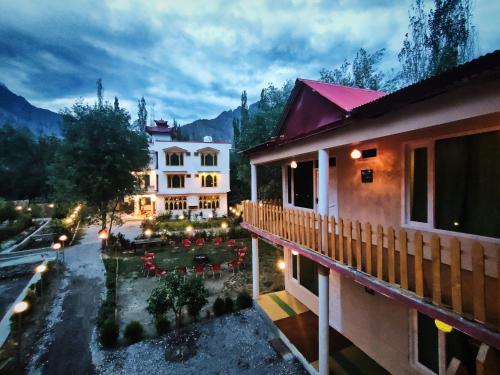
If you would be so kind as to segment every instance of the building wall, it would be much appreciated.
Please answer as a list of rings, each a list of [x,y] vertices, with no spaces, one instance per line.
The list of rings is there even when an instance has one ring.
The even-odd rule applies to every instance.
[[[330,301],[330,325],[336,330],[349,339],[358,347],[392,374],[414,374],[418,372],[410,365],[410,342],[409,338],[410,312],[408,308],[381,295],[367,293],[364,287],[331,271],[329,287]],[[303,303],[312,311],[318,315],[318,298],[302,286],[291,277],[291,252],[285,247],[285,261],[288,266],[285,273],[285,289]]]

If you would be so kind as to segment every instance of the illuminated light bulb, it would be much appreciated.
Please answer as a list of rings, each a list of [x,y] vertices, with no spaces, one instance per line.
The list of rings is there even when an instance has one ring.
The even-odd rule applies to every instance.
[[[181,214],[179,217],[179,220],[184,220],[185,216],[184,218],[184,215]]]
[[[455,226],[459,226],[459,222],[456,221],[452,224]]]
[[[285,262],[283,260],[279,260],[281,261],[278,261],[277,265],[278,269],[283,270],[285,270],[286,266]]]
[[[291,251],[292,255],[297,256],[299,253],[295,250],[293,250]]]
[[[22,301],[15,304],[14,309],[13,308],[14,313],[21,313],[27,310],[29,306],[28,302],[24,301]]]
[[[148,230],[147,228],[144,232],[144,234],[149,237],[153,234],[153,231],[152,230],[148,228]]]
[[[64,234],[59,237],[59,241],[62,241],[63,242],[67,240],[68,239],[67,235]]]
[[[67,224],[71,224],[73,221],[73,219],[71,218],[66,218],[65,221]]]
[[[47,271],[47,266],[45,264],[41,264],[39,265],[35,268],[35,272],[38,273],[45,273],[43,272]]]
[[[57,251],[58,250],[61,248],[61,244],[59,243],[53,243],[51,247],[52,249]]]
[[[221,228],[223,229],[227,229],[228,228],[228,224],[226,222],[222,222],[221,224]]]
[[[191,226],[187,226],[186,228],[186,232],[189,233],[191,233],[193,231],[193,227]]]
[[[360,150],[356,149],[354,149],[351,153],[350,155],[352,159],[357,159],[361,158],[362,154]]]
[[[20,211],[21,209],[22,211],[22,206],[18,205],[17,207],[16,205],[16,210]]]
[[[54,208],[55,207],[54,203],[49,203],[51,204],[48,204],[49,209],[50,208]]]
[[[296,169],[297,167],[297,163],[296,161],[292,161],[290,164],[290,166],[292,169]]]
[[[452,326],[437,319],[435,319],[435,326],[441,331],[447,333],[451,332],[453,328]]]

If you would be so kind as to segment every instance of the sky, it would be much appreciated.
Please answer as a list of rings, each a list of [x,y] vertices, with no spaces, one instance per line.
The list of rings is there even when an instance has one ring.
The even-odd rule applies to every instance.
[[[332,68],[340,64],[344,58],[352,59],[360,46],[371,52],[381,48],[387,49],[381,65],[382,70],[399,69],[397,55],[408,27],[408,10],[412,1],[356,0],[227,1],[211,0],[97,0],[78,1],[42,0],[0,0],[0,80],[15,93],[23,96],[34,105],[56,111],[72,105],[78,97],[94,103],[97,79],[102,77],[105,99],[112,102],[117,95],[122,105],[130,111],[133,119],[137,118],[137,100],[144,95],[150,112],[155,118],[176,119],[182,124],[201,118],[214,118],[221,112],[239,106],[242,89],[247,91],[250,103],[258,100],[261,89],[271,83],[280,86],[287,80],[299,77],[317,79],[321,68]],[[473,22],[477,29],[479,54],[483,54],[500,48],[500,1],[474,0]]]

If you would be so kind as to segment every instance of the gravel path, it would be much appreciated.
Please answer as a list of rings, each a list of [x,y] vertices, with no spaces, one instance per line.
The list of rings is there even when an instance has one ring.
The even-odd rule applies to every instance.
[[[307,374],[300,364],[295,361],[285,361],[277,356],[268,341],[274,337],[264,321],[254,308],[239,313],[212,320],[198,325],[195,329],[190,329],[190,347],[195,348],[196,353],[189,359],[184,362],[166,362],[165,357],[165,348],[171,345],[172,337],[145,341],[125,348],[112,351],[101,351],[97,347],[93,347],[93,355],[98,372],[105,375],[166,374],[256,374]]]
[[[104,270],[100,255],[100,245],[97,235],[99,229],[96,225],[86,228],[86,233],[80,244],[71,247],[66,250],[66,265],[67,269],[59,288],[58,295],[49,313],[47,326],[43,335],[36,347],[28,373],[53,375],[82,374],[88,375],[95,373],[90,347],[95,328],[96,317],[101,301],[101,297],[104,290]]]

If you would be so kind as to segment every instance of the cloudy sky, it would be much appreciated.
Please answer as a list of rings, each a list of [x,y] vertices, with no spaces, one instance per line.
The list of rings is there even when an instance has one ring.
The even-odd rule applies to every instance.
[[[321,67],[334,67],[346,57],[350,59],[361,46],[371,51],[381,48],[388,49],[382,65],[384,69],[398,68],[397,56],[408,22],[407,12],[411,1],[357,0],[230,1],[208,0],[136,0],[61,1],[57,0],[0,0],[0,80],[16,93],[23,96],[36,105],[56,111],[71,104],[79,97],[94,101],[96,79],[102,77],[107,100],[117,96],[135,119],[137,98],[144,96],[154,117],[177,118],[182,124],[198,118],[212,118],[224,110],[238,107],[240,92],[246,88],[251,102],[257,100],[261,88],[270,83],[281,85],[285,80],[299,77],[318,78]],[[474,23],[477,27],[479,50],[482,54],[500,48],[500,1],[474,0]]]

